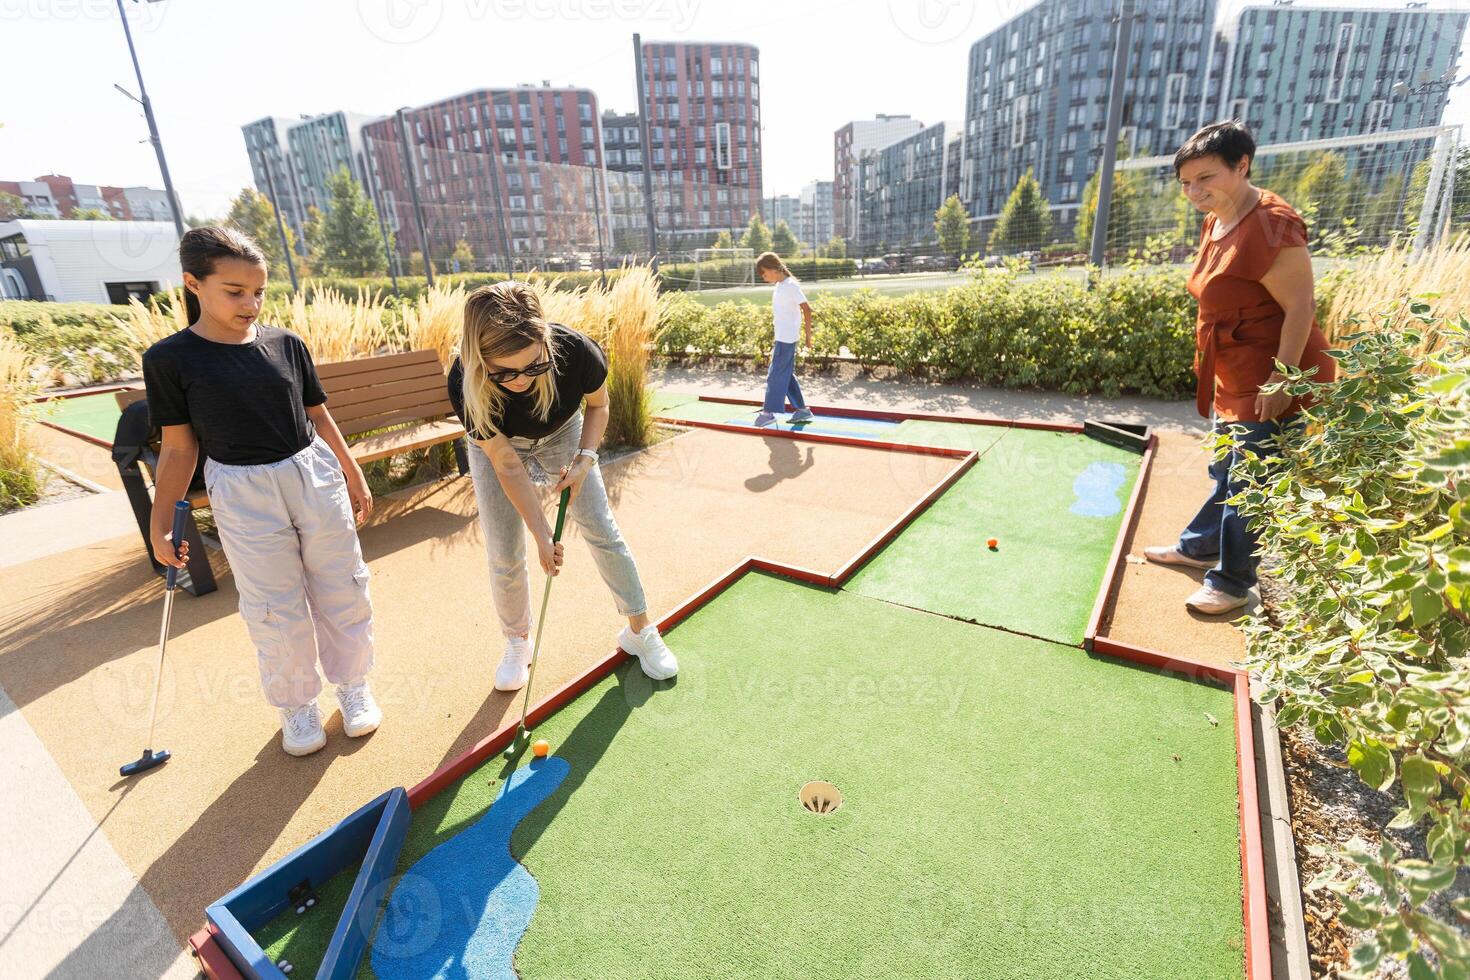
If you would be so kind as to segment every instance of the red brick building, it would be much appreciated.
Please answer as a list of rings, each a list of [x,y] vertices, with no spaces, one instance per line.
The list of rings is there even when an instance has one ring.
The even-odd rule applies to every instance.
[[[502,268],[500,258],[508,253],[529,261],[548,261],[595,249],[597,235],[593,179],[601,164],[600,114],[595,94],[588,89],[543,85],[477,90],[404,111],[406,131],[429,241],[429,250],[444,272],[457,240],[467,241],[479,269]],[[416,222],[396,117],[388,116],[362,126],[366,169],[402,255],[425,250]]]
[[[707,244],[723,229],[738,237],[752,216],[760,211],[762,186],[758,47],[739,43],[646,42],[642,45],[644,82],[649,108],[649,153],[645,164],[652,170],[660,251],[685,250]]]

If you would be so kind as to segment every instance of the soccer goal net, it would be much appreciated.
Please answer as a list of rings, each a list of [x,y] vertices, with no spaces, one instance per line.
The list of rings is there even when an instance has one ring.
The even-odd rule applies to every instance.
[[[1279,194],[1305,217],[1314,253],[1335,248],[1378,247],[1396,240],[1422,249],[1443,237],[1464,218],[1451,212],[1456,193],[1458,127],[1444,126],[1260,145],[1252,163],[1251,182]],[[1119,257],[1134,249],[1169,247],[1183,257],[1197,245],[1201,215],[1182,197],[1174,174],[1171,156],[1158,156],[1118,160],[1108,232],[1108,251]]]
[[[697,290],[751,285],[755,283],[754,250],[750,248],[700,248],[695,250],[692,288]]]

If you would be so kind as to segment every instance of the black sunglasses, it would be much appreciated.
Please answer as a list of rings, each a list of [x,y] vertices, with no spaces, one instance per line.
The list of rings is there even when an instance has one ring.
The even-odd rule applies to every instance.
[[[551,369],[553,365],[551,359],[530,363],[523,369],[509,369],[487,373],[486,377],[491,381],[502,384],[508,383],[521,376],[530,377],[536,377],[544,374]]]

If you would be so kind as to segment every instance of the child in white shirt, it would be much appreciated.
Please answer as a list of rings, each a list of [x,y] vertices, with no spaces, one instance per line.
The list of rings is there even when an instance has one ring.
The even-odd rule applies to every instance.
[[[765,252],[756,259],[755,269],[764,282],[776,284],[772,299],[775,338],[767,380],[763,408],[754,422],[759,428],[775,425],[775,415],[784,411],[788,398],[794,410],[790,417],[790,422],[810,421],[814,416],[807,407],[798,381],[795,376],[795,358],[799,329],[804,336],[807,347],[812,345],[812,310],[797,280],[789,271],[780,257],[772,252]]]

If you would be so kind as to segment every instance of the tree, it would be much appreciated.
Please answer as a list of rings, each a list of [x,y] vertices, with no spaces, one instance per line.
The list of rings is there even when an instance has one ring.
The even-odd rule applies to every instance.
[[[799,250],[800,244],[786,221],[782,219],[777,222],[771,237],[771,250],[784,257],[792,256]]]
[[[287,274],[285,255],[277,225],[275,210],[269,199],[250,188],[243,188],[232,202],[230,210],[223,223],[248,236],[259,246],[267,259],[268,275],[274,278],[284,278]],[[290,248],[295,248],[295,236],[289,225],[284,225],[286,238]]]
[[[414,250],[410,253],[409,262],[409,274],[413,276],[425,276],[424,256],[422,251]],[[437,275],[439,271],[438,263],[434,263],[434,271]]]
[[[1324,150],[1316,155],[1298,180],[1292,205],[1301,213],[1313,212],[1314,221],[1309,222],[1309,230],[1314,238],[1343,229],[1349,206],[1346,163],[1341,154]]]
[[[834,236],[829,241],[823,251],[826,258],[843,259],[847,257],[847,245],[845,239],[840,236]]]
[[[1383,179],[1378,191],[1368,199],[1360,230],[1366,242],[1372,244],[1386,243],[1396,229],[1401,227],[1400,221],[1405,189],[1405,179],[1403,173],[1388,173]]]
[[[0,220],[32,219],[37,216],[29,207],[21,197],[5,192],[0,192]]]
[[[456,243],[450,258],[449,267],[454,272],[469,272],[475,270],[475,257],[468,242],[464,239],[459,239]]]
[[[1453,198],[1451,203],[1452,231],[1462,230],[1470,220],[1470,147],[1462,147],[1457,153],[1455,159]],[[1432,166],[1432,158],[1426,157],[1415,166],[1410,176],[1403,204],[1403,226],[1411,236],[1416,231],[1428,184]],[[1441,193],[1443,192],[1443,181],[1449,178],[1449,173],[1442,176]]]
[[[382,274],[386,269],[386,257],[382,242],[377,212],[344,165],[329,179],[330,205],[325,213],[313,213],[307,225],[307,245],[321,273],[358,277]]]
[[[1018,181],[1004,206],[990,237],[989,246],[993,251],[1012,252],[1037,247],[1049,241],[1052,223],[1051,215],[1045,199],[1030,167]]]
[[[958,195],[950,195],[935,213],[935,229],[940,249],[946,254],[957,259],[970,249],[970,239],[969,216]]]
[[[733,240],[728,230],[722,230],[715,237],[711,247],[717,249],[730,249],[735,247]]]
[[[740,247],[750,248],[758,254],[771,250],[772,243],[770,231],[758,213],[751,215],[746,231],[740,240]]]
[[[1153,201],[1143,186],[1141,172],[1134,170],[1116,170],[1114,176],[1105,251],[1118,252],[1131,247],[1141,247],[1149,231],[1161,231],[1172,226],[1177,232],[1188,223],[1172,206],[1166,210],[1174,212],[1166,215],[1164,206],[1168,199]],[[1094,172],[1085,187],[1075,229],[1075,245],[1079,251],[1090,252],[1099,194],[1100,172]]]
[[[111,215],[99,209],[74,207],[66,217],[71,220],[88,221],[110,221],[115,220]]]

